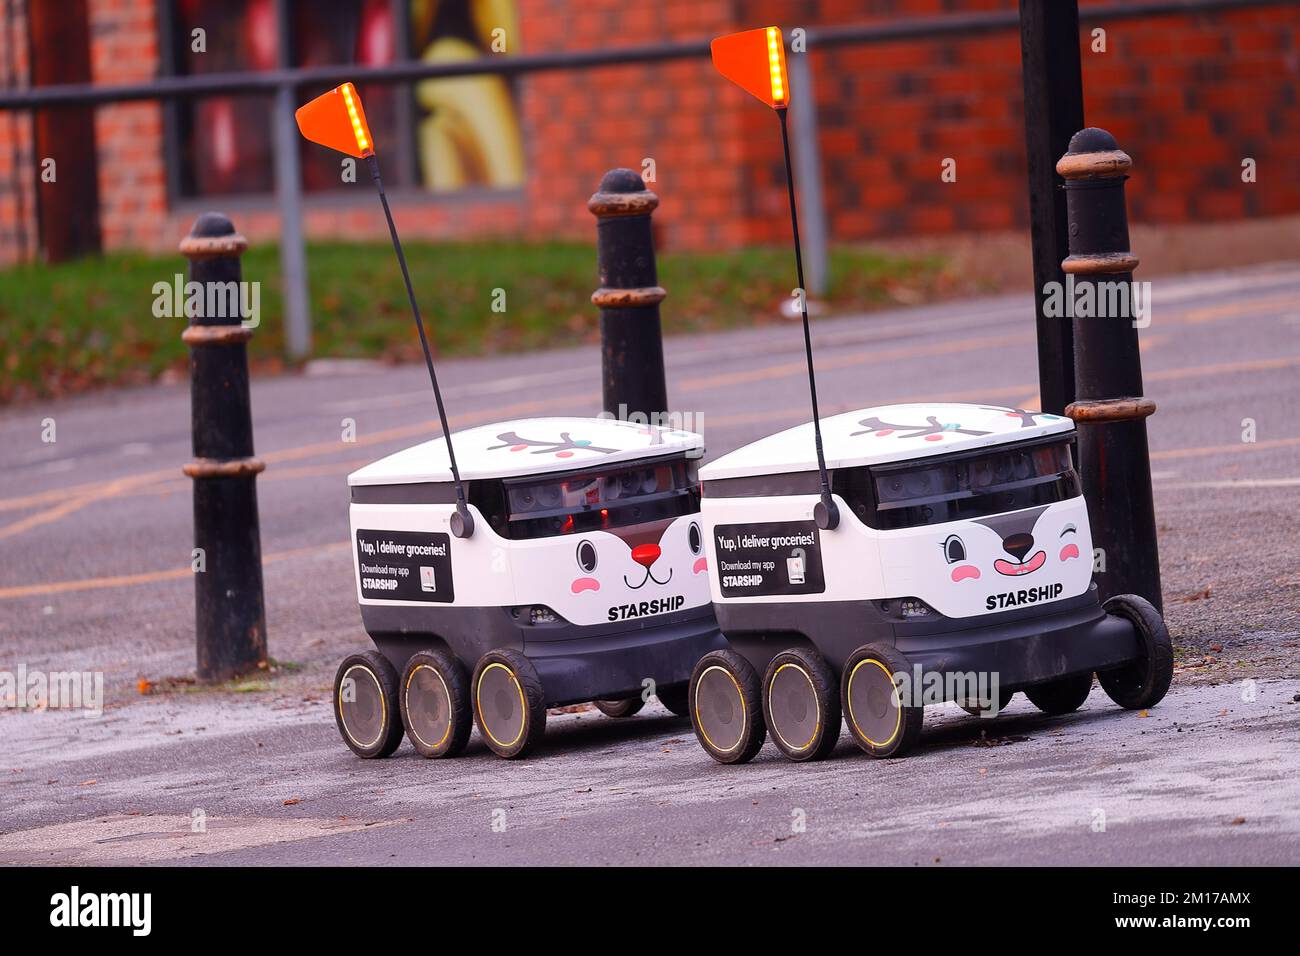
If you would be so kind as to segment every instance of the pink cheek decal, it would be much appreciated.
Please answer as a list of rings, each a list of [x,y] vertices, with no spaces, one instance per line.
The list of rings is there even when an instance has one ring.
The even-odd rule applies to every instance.
[[[925,441],[937,441],[942,440],[943,436],[942,434],[934,434],[925,436]]]
[[[562,451],[556,452],[556,458],[568,458],[573,456],[573,451]]]
[[[893,433],[893,429],[880,429],[875,432],[876,437],[884,437],[889,435]]]
[[[1062,548],[1060,555],[1060,561],[1064,562],[1066,560],[1079,558],[1080,554],[1077,544],[1071,543]]]
[[[596,591],[600,590],[600,584],[596,579],[588,577],[575,579],[572,583],[571,590],[575,595],[587,590]]]
[[[953,582],[959,582],[965,579],[979,579],[981,575],[977,567],[969,565],[963,565],[953,569],[951,576]]]
[[[524,450],[528,447],[525,445],[515,445],[510,447],[510,451],[515,452],[519,452]]]
[[[707,559],[701,555],[694,563],[693,568],[693,573],[697,574],[705,572],[707,569]]]

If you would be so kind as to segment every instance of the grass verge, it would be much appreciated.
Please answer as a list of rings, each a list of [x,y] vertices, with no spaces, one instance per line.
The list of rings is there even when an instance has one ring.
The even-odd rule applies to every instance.
[[[53,266],[23,265],[0,273],[0,402],[69,394],[105,386],[142,383],[185,370],[188,349],[179,341],[184,319],[154,317],[155,282],[170,283],[185,263],[177,256],[117,254]],[[415,243],[406,248],[416,291],[441,355],[471,355],[585,343],[599,339],[598,312],[588,299],[596,284],[593,249],[584,243]],[[315,356],[404,361],[420,357],[397,264],[387,243],[310,243],[308,253]],[[669,252],[659,255],[660,282],[670,291],[662,310],[667,335],[778,321],[777,308],[794,284],[790,251],[783,248],[758,248],[726,253]],[[947,258],[933,254],[892,254],[869,248],[842,248],[832,252],[828,303],[838,311],[864,310],[946,297],[969,284],[954,274]],[[243,278],[260,281],[261,324],[250,346],[254,368],[263,373],[284,367],[284,335],[277,247],[257,246],[244,255]]]

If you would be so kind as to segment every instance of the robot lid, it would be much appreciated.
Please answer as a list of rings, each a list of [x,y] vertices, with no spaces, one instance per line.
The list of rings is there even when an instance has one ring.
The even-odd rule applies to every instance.
[[[581,468],[686,453],[699,454],[703,448],[702,437],[692,432],[607,418],[553,418],[521,419],[473,427],[452,433],[460,474],[466,480],[510,477],[576,470]],[[349,475],[350,486],[452,481],[446,444],[441,436],[397,452],[365,466]]]
[[[820,419],[827,466],[831,468],[878,464],[933,456],[1072,431],[1073,423],[1065,417],[1022,409],[988,405],[915,403],[870,407]],[[703,481],[807,471],[817,469],[812,423],[808,422],[753,442],[699,469]]]

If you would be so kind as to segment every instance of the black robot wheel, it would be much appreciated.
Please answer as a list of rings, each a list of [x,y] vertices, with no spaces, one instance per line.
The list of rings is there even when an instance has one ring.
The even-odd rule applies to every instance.
[[[398,675],[390,661],[375,649],[351,655],[342,662],[336,673],[333,690],[333,707],[339,732],[351,750],[362,758],[378,758],[390,756],[400,744],[403,729],[398,700]]]
[[[464,669],[456,658],[445,651],[432,649],[415,653],[408,662],[401,680],[399,697],[401,718],[408,738],[420,755],[430,758],[453,757],[464,751],[472,730],[469,684]]]
[[[643,708],[645,701],[639,696],[613,700],[596,700],[592,702],[600,712],[611,718],[624,718],[633,716]]]
[[[1123,667],[1098,673],[1098,679],[1104,691],[1116,704],[1128,709],[1142,709],[1154,706],[1162,700],[1171,685],[1173,670],[1173,653],[1171,639],[1162,617],[1150,603],[1137,595],[1123,594],[1112,597],[1103,604],[1107,613],[1123,617],[1133,624],[1142,646],[1142,657]]]
[[[982,717],[985,713],[985,708],[980,705],[978,699],[972,700],[968,698],[955,701],[959,707],[971,716]],[[999,690],[997,712],[999,713],[1007,707],[1014,696],[1015,692],[1008,690]]]
[[[841,695],[843,710],[852,736],[860,748],[873,757],[880,758],[904,756],[920,738],[925,707],[908,705],[894,675],[908,675],[912,672],[908,660],[894,648],[881,644],[869,644],[858,648],[848,658],[843,669],[841,681]]]
[[[820,654],[814,650],[796,647],[779,652],[770,662],[763,680],[763,714],[774,743],[787,758],[799,762],[823,759],[834,749],[841,731],[842,717],[839,687],[830,668]]]
[[[762,747],[766,734],[762,712],[760,679],[750,664],[739,654],[729,649],[710,651],[695,665],[689,686],[689,710],[694,731],[702,747],[718,762],[726,764],[744,763],[752,759]]]
[[[661,705],[676,717],[688,717],[690,713],[689,696],[689,682],[665,686],[656,686],[656,696]]]
[[[1028,686],[1024,690],[1026,697],[1040,710],[1049,715],[1062,715],[1075,711],[1086,701],[1091,689],[1093,676],[1090,672],[1056,679]]]
[[[479,730],[488,746],[497,755],[507,759],[521,758],[535,747],[544,734],[546,719],[543,687],[534,667],[525,655],[512,649],[502,648],[490,651],[479,660],[472,679],[474,717]]]

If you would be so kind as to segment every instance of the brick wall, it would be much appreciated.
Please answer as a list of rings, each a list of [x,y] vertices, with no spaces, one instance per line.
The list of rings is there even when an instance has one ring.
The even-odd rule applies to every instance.
[[[662,243],[681,249],[784,241],[787,228],[779,136],[772,116],[700,61],[529,75],[518,84],[529,176],[522,192],[489,198],[404,199],[396,209],[405,235],[439,237],[482,235],[568,236],[590,241],[594,228],[584,203],[607,168],[654,159],[662,204],[656,218]],[[1082,49],[1087,121],[1111,129],[1136,162],[1130,197],[1132,218],[1145,223],[1216,220],[1300,213],[1300,109],[1300,3],[1263,9],[1099,24],[1107,29],[1107,52],[1094,53],[1085,27]],[[1012,31],[990,36],[838,48],[811,53],[831,238],[842,241],[1022,227],[1027,221],[1018,36]],[[702,37],[774,21],[788,28],[1017,7],[1016,0],[664,0],[650,5],[606,0],[519,0],[523,52],[540,52]],[[202,204],[168,205],[163,162],[161,109],[153,103],[103,107],[97,117],[104,247],[172,250]],[[153,0],[90,0],[95,81],[122,82],[155,75],[158,53]],[[0,116],[0,262],[19,255],[20,213],[32,211],[28,124],[18,113]],[[369,197],[352,204],[333,200],[308,206],[309,234],[383,237],[385,228]],[[279,224],[273,205],[223,204],[253,240],[274,238]],[[1258,183],[1241,183],[1241,162],[1248,156],[1258,163]],[[956,159],[957,181],[941,182],[941,162]],[[1,61],[24,57],[0,36]],[[15,148],[23,174],[15,176]]]
[[[26,115],[19,113],[2,113],[0,117],[0,263],[12,262],[26,257],[35,244],[35,177],[32,153],[33,141],[32,124]],[[25,42],[12,42],[27,37],[27,25],[24,18],[18,17],[13,23],[0,25],[0,75],[6,83],[13,77],[24,78],[28,75],[27,46]]]

